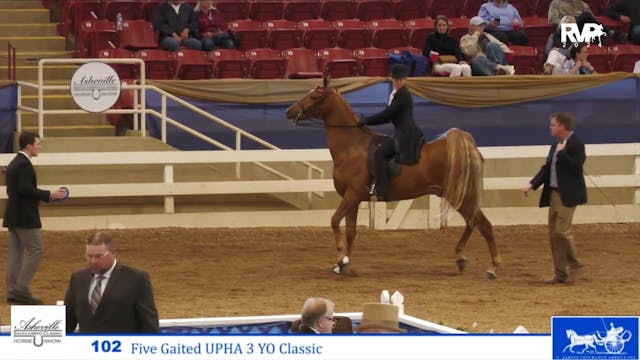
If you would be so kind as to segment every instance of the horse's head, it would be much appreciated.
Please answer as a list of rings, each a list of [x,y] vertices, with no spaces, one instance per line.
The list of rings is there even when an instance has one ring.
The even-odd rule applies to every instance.
[[[324,101],[332,90],[329,86],[330,80],[330,76],[325,76],[323,82],[323,86],[318,86],[312,90],[294,104],[289,107],[286,112],[287,118],[291,120],[296,125],[301,119],[310,118],[321,118],[323,108],[322,105]]]
[[[572,329],[567,329],[566,332],[567,338],[571,339],[573,337],[577,335]]]

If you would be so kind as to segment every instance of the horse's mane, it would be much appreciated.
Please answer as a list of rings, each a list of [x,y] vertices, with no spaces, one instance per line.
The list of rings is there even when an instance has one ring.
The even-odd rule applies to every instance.
[[[353,120],[352,122],[355,127],[359,121],[359,120],[349,103],[342,95],[338,90],[331,86],[330,96],[334,99],[340,103],[348,110],[346,114],[351,114]],[[365,126],[360,128],[367,133],[371,135],[376,135],[376,133],[369,128]]]

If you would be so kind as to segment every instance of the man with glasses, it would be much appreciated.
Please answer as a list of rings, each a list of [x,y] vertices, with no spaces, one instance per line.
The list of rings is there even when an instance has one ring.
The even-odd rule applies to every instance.
[[[137,333],[148,333],[159,332],[159,322],[152,289],[148,274],[141,270],[135,269],[119,263],[116,259],[116,253],[113,239],[109,233],[100,231],[89,236],[86,242],[85,255],[88,264],[88,268],[75,272],[71,276],[65,298],[66,312],[66,332],[73,332],[78,324],[80,332]]]
[[[334,316],[334,303],[326,298],[317,298],[310,298],[306,300],[302,308],[300,329],[299,333],[304,334],[332,334],[336,323]]]

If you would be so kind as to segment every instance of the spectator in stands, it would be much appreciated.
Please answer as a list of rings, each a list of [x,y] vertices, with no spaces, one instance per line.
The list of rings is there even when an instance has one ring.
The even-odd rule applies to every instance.
[[[521,29],[523,25],[523,21],[517,9],[506,0],[493,0],[482,5],[479,10],[478,15],[483,18],[486,24],[485,32],[492,34],[496,38],[505,44],[510,43],[514,45],[528,45],[528,40],[526,35]]]
[[[553,0],[549,6],[548,17],[548,22],[551,24],[559,24],[562,17],[569,15],[575,17],[580,30],[581,32],[585,23],[592,23],[601,24],[593,15],[588,5],[584,1],[578,0]],[[625,40],[625,34],[603,27],[604,32],[615,41],[621,42]],[[602,39],[598,39],[598,43],[602,43]]]
[[[325,298],[313,297],[306,300],[303,306],[301,314],[301,319],[298,333],[305,334],[315,334],[332,333],[336,323],[334,316],[334,310],[335,306],[333,302]]]
[[[442,73],[449,74],[450,77],[456,77],[463,76],[467,77],[471,76],[471,67],[464,60],[464,55],[461,53],[458,40],[448,35],[449,27],[449,21],[444,15],[439,15],[436,19],[434,24],[436,31],[428,36],[423,47],[423,55],[427,58],[432,59],[433,73]]]
[[[546,60],[544,66],[544,75],[550,75],[558,72],[562,65],[570,56],[570,51],[574,44],[568,43],[563,43],[561,37],[561,29],[564,23],[576,23],[575,17],[571,16],[564,16],[561,20],[556,32],[550,34],[545,48],[545,54]]]
[[[168,0],[158,5],[155,11],[153,25],[155,30],[159,32],[159,39],[161,47],[170,51],[177,51],[182,45],[190,49],[194,49],[198,50],[202,47],[201,43],[195,36],[198,30],[198,21],[191,6],[180,0]]]
[[[500,75],[511,75],[515,74],[514,66],[508,65],[506,54],[512,51],[503,43],[490,34],[484,33],[485,21],[480,16],[475,16],[469,20],[469,32],[462,37],[460,43],[461,50],[470,60],[473,75],[479,76]]]
[[[116,261],[116,254],[114,241],[108,232],[98,231],[90,235],[86,241],[85,251],[88,267],[72,274],[69,283],[65,298],[66,314],[66,332],[73,332],[78,324],[80,332],[139,333],[159,333],[159,321],[150,280],[146,272],[126,266]]]
[[[573,116],[565,111],[551,115],[549,127],[551,136],[557,139],[551,147],[545,164],[540,170],[523,189],[525,197],[531,189],[536,190],[539,186],[544,185],[540,200],[540,207],[549,207],[549,232],[555,275],[544,282],[548,284],[571,283],[579,279],[582,275],[581,268],[583,266],[577,258],[571,230],[573,216],[576,206],[587,202],[587,194],[583,172],[583,167],[586,157],[584,144],[573,132]]]
[[[355,333],[366,334],[378,333],[397,334],[406,333],[406,330],[399,327],[399,310],[398,306],[390,304],[372,303],[364,304],[361,323],[355,329]]]
[[[210,51],[216,48],[232,49],[236,47],[236,38],[228,28],[223,16],[221,12],[213,5],[213,1],[207,0],[202,0],[197,2],[195,9],[195,13],[198,20],[198,37],[202,44],[202,49],[206,51]]]
[[[618,0],[608,7],[605,12],[606,15],[611,18],[619,21],[624,24],[630,24],[629,33],[629,39],[633,44],[640,45],[640,1],[634,0]]]
[[[550,74],[555,75],[582,75],[595,73],[593,66],[587,61],[588,53],[588,47],[582,43],[577,46],[571,46],[570,50],[570,54],[568,58],[566,58],[557,51],[552,51],[545,65],[545,70],[544,74],[549,74],[548,68],[553,63],[553,68],[551,69]]]

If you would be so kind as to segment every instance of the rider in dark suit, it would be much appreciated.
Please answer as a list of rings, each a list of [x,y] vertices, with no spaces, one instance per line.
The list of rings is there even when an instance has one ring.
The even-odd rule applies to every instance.
[[[73,332],[79,323],[79,332],[88,333],[102,332],[115,333],[159,333],[159,322],[151,284],[147,273],[116,262],[114,242],[107,232],[97,232],[88,238],[86,248],[86,255],[89,267],[72,274],[65,297],[66,313],[66,332]],[[98,296],[98,301],[92,302],[96,285],[102,290]]]
[[[525,196],[532,189],[537,189],[540,185],[545,184],[540,199],[540,207],[549,207],[549,230],[552,254],[554,262],[555,276],[545,281],[547,284],[569,283],[578,279],[581,275],[582,264],[577,259],[571,228],[573,216],[576,206],[587,202],[587,194],[583,171],[583,165],[586,159],[585,148],[584,144],[573,131],[573,117],[568,113],[561,112],[552,115],[550,123],[551,135],[559,140],[552,145],[545,164],[524,189]],[[566,272],[568,266],[570,271]]]
[[[52,192],[37,188],[37,180],[35,171],[30,159],[38,155],[41,148],[41,141],[37,133],[25,132],[20,135],[19,140],[20,151],[10,163],[6,171],[6,190],[8,195],[3,222],[3,226],[9,228],[7,259],[7,301],[11,303],[30,305],[42,304],[42,301],[31,294],[30,283],[38,268],[43,254],[43,244],[41,236],[41,224],[39,210],[39,203],[63,198],[66,194],[60,188]]]
[[[417,162],[424,139],[422,132],[413,121],[413,103],[411,95],[406,86],[407,68],[401,64],[394,64],[391,69],[391,74],[394,89],[390,95],[390,99],[387,107],[379,113],[363,118],[359,124],[364,125],[377,125],[390,122],[394,124],[395,132],[394,138],[386,140],[379,145],[375,153],[375,167],[376,179],[371,188],[371,194],[376,196],[381,200],[386,200],[388,195],[388,161],[395,155],[396,163],[407,165],[411,165]]]

